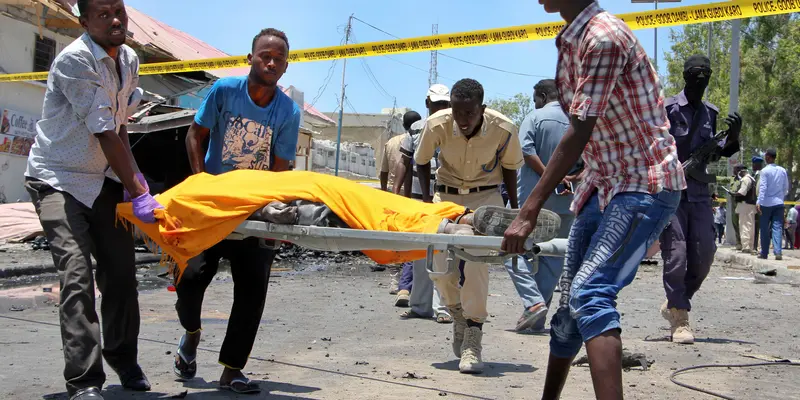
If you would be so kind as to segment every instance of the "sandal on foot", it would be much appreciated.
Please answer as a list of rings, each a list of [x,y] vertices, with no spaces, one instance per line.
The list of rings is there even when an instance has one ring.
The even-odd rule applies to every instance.
[[[479,233],[486,236],[492,236],[503,237],[505,232],[519,213],[519,210],[496,206],[481,206],[474,212],[473,223],[474,229]],[[536,243],[546,242],[555,238],[560,230],[561,220],[558,214],[543,208],[539,213],[534,230],[530,236]]]
[[[235,393],[240,394],[256,394],[262,392],[258,384],[252,383],[249,379],[241,377],[231,379],[231,382],[227,384],[220,383],[219,389],[224,390],[229,390]]]
[[[400,318],[403,319],[423,319],[430,318],[419,314],[414,311],[410,310],[409,310],[405,312],[401,314],[400,313]]]
[[[186,335],[182,335],[176,354],[173,369],[174,374],[180,379],[187,380],[194,378],[197,372],[196,355],[189,357],[181,350],[186,340]]]
[[[453,323],[453,318],[449,314],[443,313],[441,313],[436,316],[436,322],[442,324],[448,324]]]

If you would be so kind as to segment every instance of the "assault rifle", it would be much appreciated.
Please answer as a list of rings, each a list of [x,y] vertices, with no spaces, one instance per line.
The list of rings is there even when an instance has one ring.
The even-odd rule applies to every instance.
[[[717,181],[716,176],[709,173],[701,167],[720,159],[720,153],[722,148],[718,143],[728,136],[729,131],[725,130],[718,133],[710,140],[706,142],[692,152],[687,160],[682,163],[684,172],[690,177],[700,182],[709,184]]]

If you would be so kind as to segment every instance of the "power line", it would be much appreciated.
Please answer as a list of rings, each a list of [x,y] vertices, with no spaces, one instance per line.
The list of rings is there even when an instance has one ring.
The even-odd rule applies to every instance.
[[[397,36],[387,32],[371,24],[356,17],[352,18],[372,28],[389,36],[393,37],[397,39],[401,39],[401,38]]]
[[[465,60],[452,56],[442,53],[441,56],[445,57],[461,62],[475,66],[499,72],[521,76],[547,79],[551,77],[541,75],[529,74],[511,71],[505,70],[498,68],[476,63]]]
[[[385,97],[389,99],[393,99],[394,97],[386,91],[384,87],[380,83],[374,75],[374,74],[364,58],[360,59],[363,68],[368,78],[378,92]]]
[[[324,80],[317,93],[310,105],[313,107],[322,96],[326,90],[332,78],[335,67],[338,60],[333,60]]]
[[[338,60],[333,60],[324,80],[312,102],[313,103],[310,104],[312,108],[322,96],[326,90],[332,78],[335,67]],[[344,44],[346,40],[346,36],[341,39],[340,44]],[[337,29],[338,32],[338,26]]]
[[[362,126],[366,126],[362,119],[361,121],[360,115],[349,100],[349,98],[345,96],[345,102],[348,107],[353,111],[357,119],[361,124]]]
[[[529,74],[511,71],[506,70],[473,62],[465,60],[452,56],[442,53],[441,56],[445,57],[461,62],[475,66],[499,72],[528,77],[546,78],[550,78],[550,77],[539,75]],[[374,29],[387,35],[397,39],[401,39],[401,38],[360,19],[354,17],[352,18]]]
[[[366,75],[378,93],[390,100],[394,100],[395,97],[390,94],[381,84],[369,66],[367,62],[363,57],[359,59],[364,70]],[[352,43],[358,43],[358,40],[353,32],[351,32]]]

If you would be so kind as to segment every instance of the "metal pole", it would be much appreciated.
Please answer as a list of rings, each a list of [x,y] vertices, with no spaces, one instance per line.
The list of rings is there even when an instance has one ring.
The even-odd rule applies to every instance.
[[[708,25],[708,56],[710,60],[712,57],[712,48],[713,22],[709,22]]]
[[[336,152],[335,171],[335,176],[338,176],[340,158],[341,140],[343,117],[343,112],[345,101],[345,79],[347,58],[343,58],[343,64],[342,81],[341,90],[340,107],[338,120]],[[348,20],[348,23],[346,27],[346,32],[345,45],[348,45],[351,29],[353,16],[352,13]]]
[[[657,75],[659,75],[658,64],[658,28],[654,28],[654,52],[655,68]],[[658,0],[654,1],[656,12],[658,9]]]
[[[740,46],[741,20],[737,19],[732,21],[731,59],[730,78],[730,95],[729,113],[737,112],[739,108],[740,61]],[[727,221],[726,228],[728,232],[733,233],[732,212],[734,212],[733,208],[732,201],[727,202]],[[728,234],[726,242],[729,244],[735,244],[735,234]],[[733,172],[733,166],[731,162],[728,162],[728,176],[732,176]],[[734,159],[738,159],[742,153],[741,151],[734,156]]]

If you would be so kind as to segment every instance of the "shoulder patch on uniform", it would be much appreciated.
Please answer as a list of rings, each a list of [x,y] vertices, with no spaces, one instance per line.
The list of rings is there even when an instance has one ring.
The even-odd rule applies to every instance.
[[[705,101],[702,102],[706,105],[706,107],[716,112],[717,113],[719,113],[719,108],[713,104],[709,102]]]

